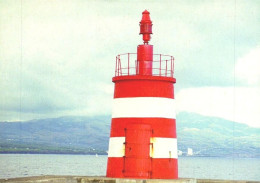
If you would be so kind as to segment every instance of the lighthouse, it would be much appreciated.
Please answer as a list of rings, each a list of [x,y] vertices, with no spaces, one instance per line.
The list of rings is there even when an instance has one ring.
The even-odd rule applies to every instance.
[[[169,55],[157,54],[153,54],[153,45],[149,44],[152,32],[152,23],[149,12],[146,9],[142,14],[142,18],[140,22],[140,33],[143,39],[143,44],[137,45],[137,53],[128,53],[117,55],[116,60],[115,75],[112,80],[114,83],[114,93],[112,115],[107,167],[107,177],[118,178],[160,179],[178,179],[178,163],[177,146],[176,123],[174,92],[174,85],[177,81],[174,77],[174,57]]]

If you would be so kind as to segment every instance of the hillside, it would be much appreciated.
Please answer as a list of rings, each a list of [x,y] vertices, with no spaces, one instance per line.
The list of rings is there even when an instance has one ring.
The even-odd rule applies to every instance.
[[[54,153],[94,153],[98,152],[104,154],[106,153],[110,125],[109,116],[87,117],[74,117],[68,116],[70,117],[64,117],[44,119],[33,120],[24,122],[0,122],[0,139],[1,149],[5,149],[9,151],[14,151],[20,152],[21,149],[24,152],[29,152]]]
[[[249,157],[260,157],[260,129],[250,127],[244,124],[236,123],[226,120],[220,118],[212,117],[208,117],[195,114],[187,113],[182,113],[177,116],[178,148],[181,150],[185,150],[189,147],[193,149],[195,155],[200,156],[226,156]]]
[[[105,154],[108,148],[108,144],[110,124],[110,116],[97,116],[93,117],[77,116],[69,116],[67,117],[52,118],[44,119],[32,120],[24,122],[0,122],[0,153],[60,153],[83,154]],[[195,156],[228,156],[251,157],[260,157],[260,145],[259,141],[260,137],[260,128],[252,128],[246,125],[232,122],[219,118],[202,116],[197,114],[185,113],[179,113],[177,117],[178,149],[186,153],[188,147],[192,148]]]

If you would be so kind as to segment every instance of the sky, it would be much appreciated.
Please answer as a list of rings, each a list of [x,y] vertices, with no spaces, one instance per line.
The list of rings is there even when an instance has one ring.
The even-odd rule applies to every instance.
[[[218,117],[260,128],[260,0],[246,0],[213,0],[207,1],[203,0],[143,1],[138,1],[50,0],[20,0],[0,0],[0,121],[15,121],[75,115],[93,116],[98,115],[110,115],[112,110],[113,88],[112,77],[114,76],[115,56],[121,53],[135,53],[137,45],[142,44],[142,39],[139,33],[139,24],[142,13],[145,9],[149,10],[153,26],[153,33],[150,44],[154,45],[154,53],[168,54],[175,56],[175,71],[174,75],[177,80],[175,86],[176,112],[190,112],[208,116]]]

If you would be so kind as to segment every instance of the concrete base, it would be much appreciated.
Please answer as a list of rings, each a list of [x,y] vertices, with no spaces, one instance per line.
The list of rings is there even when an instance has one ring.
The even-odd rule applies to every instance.
[[[122,179],[116,178],[98,177],[78,176],[37,176],[33,177],[16,178],[4,179],[0,179],[0,183],[259,183],[259,181],[242,181],[222,180],[217,180],[197,179],[199,180],[193,179],[184,178],[174,180],[172,179]]]
[[[197,183],[260,183],[260,181],[253,181],[239,180],[220,180],[206,179],[197,179]]]
[[[102,177],[74,176],[38,176],[34,177],[15,178],[7,179],[0,179],[0,183],[35,183],[33,182],[42,183],[196,183],[196,179],[179,179],[175,180],[153,179],[145,179],[147,180],[139,179],[126,179],[112,178]]]

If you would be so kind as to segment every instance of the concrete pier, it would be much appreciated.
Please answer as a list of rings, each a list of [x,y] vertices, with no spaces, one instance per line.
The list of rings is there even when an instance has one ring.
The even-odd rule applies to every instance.
[[[170,180],[164,179],[123,179],[115,178],[99,177],[79,176],[36,176],[34,177],[15,178],[5,179],[0,179],[0,183],[259,183],[259,181],[243,181],[237,180],[239,181],[227,180],[221,180],[199,179],[185,178],[175,179],[177,180],[169,179]]]

